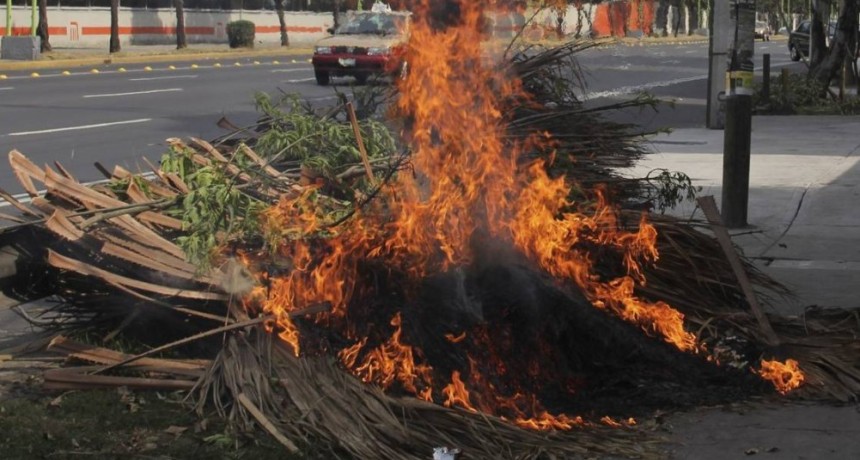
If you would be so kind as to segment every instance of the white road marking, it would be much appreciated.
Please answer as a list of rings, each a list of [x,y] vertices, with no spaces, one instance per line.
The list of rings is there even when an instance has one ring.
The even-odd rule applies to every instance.
[[[296,79],[288,80],[284,81],[288,83],[293,83],[306,82],[315,80],[316,79],[312,77],[313,78]]]
[[[0,90],[12,90],[15,88],[13,87],[0,87]]]
[[[312,67],[305,67],[307,68],[289,69],[274,69],[270,71],[273,73],[286,73],[299,72],[308,71],[312,70]]]
[[[9,136],[22,136],[38,134],[44,134],[68,131],[89,129],[106,127],[120,125],[140,123],[148,122],[152,120],[151,118],[144,118],[140,119],[137,119],[113,122],[66,127],[34,131],[29,131],[12,133],[6,134]]]
[[[648,83],[640,85],[627,86],[605,91],[595,92],[586,94],[586,99],[593,99],[615,97],[642,92],[655,88],[671,86],[683,83],[702,80],[707,80],[708,74],[700,75]],[[788,66],[793,64],[793,62],[787,62],[783,63],[771,64],[771,68]],[[762,68],[755,68],[756,71],[760,71]]]
[[[132,92],[118,93],[96,94],[88,95],[84,95],[83,98],[90,98],[113,97],[138,95],[158,93],[169,92],[178,92],[184,90],[181,88],[168,88],[166,89],[161,89],[142,91]]]
[[[198,75],[177,75],[173,76],[150,77],[140,78],[132,78],[128,81],[145,81],[156,80],[179,79],[191,79],[199,77]]]
[[[33,198],[27,193],[21,193],[11,196],[18,202],[26,204],[31,202]],[[110,179],[102,179],[100,180],[82,183],[82,185],[87,186],[97,185],[106,183],[110,181]],[[152,172],[140,173],[140,177],[149,180],[153,179],[156,175]],[[10,206],[12,205],[5,201],[0,201],[0,208]],[[41,197],[46,194],[46,190],[37,190],[37,196]]]

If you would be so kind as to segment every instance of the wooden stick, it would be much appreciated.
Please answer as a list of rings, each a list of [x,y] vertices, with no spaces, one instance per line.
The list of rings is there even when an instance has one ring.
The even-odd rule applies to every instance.
[[[275,426],[249,398],[243,393],[239,393],[236,398],[239,403],[261,424],[264,429],[268,432],[280,443],[287,448],[290,452],[294,453],[298,451],[298,447],[278,430]]]
[[[145,211],[164,208],[176,203],[177,200],[173,198],[165,198],[144,203],[124,204],[120,206],[87,210],[68,214],[66,217],[75,217],[96,216],[82,222],[84,228],[102,220]],[[13,226],[5,227],[4,230],[35,225],[43,224],[51,217],[46,217],[35,220],[28,221]]]
[[[346,107],[349,120],[352,126],[366,174],[369,180],[373,183],[374,177],[372,169],[370,165],[365,146],[360,131],[358,123],[352,102],[347,102]]]
[[[130,363],[151,355],[157,353],[204,338],[233,330],[255,325],[275,318],[274,314],[265,315],[246,321],[234,323],[210,330],[151,349],[145,352],[128,358],[122,361],[94,371],[93,374],[98,374]],[[289,316],[293,317],[307,315],[329,310],[332,305],[326,301],[301,310],[290,312]]]
[[[52,390],[86,389],[103,388],[113,388],[123,386],[133,389],[150,390],[190,390],[195,386],[196,382],[192,380],[180,380],[114,376],[100,376],[83,373],[87,367],[67,369],[52,369],[44,372],[44,388]]]
[[[767,342],[773,346],[779,346],[780,340],[759,304],[751,283],[738,255],[733,246],[728,232],[723,222],[713,196],[704,196],[697,199],[698,204],[702,209],[713,230],[718,241],[737,279],[762,332],[765,336]]]

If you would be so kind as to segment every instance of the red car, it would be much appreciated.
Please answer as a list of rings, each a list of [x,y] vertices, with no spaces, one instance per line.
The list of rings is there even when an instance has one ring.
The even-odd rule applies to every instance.
[[[312,59],[316,80],[319,85],[328,85],[332,76],[352,76],[363,85],[371,75],[397,75],[403,73],[405,64],[402,59],[404,45],[408,36],[410,12],[375,11],[366,12],[351,12],[337,29],[333,30],[333,35],[317,42]]]

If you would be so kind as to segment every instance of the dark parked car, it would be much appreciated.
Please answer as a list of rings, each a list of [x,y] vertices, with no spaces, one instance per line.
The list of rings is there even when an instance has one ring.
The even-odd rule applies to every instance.
[[[790,56],[793,61],[799,61],[802,57],[806,57],[809,52],[810,32],[811,22],[807,20],[801,22],[798,26],[789,36],[788,45]],[[836,22],[832,22],[828,24],[827,38],[832,41],[836,28]]]

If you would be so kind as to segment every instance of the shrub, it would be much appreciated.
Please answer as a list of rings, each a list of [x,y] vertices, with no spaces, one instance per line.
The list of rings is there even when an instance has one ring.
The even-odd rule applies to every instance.
[[[758,113],[783,114],[834,114],[851,115],[860,113],[860,98],[849,94],[842,101],[827,92],[823,92],[819,83],[804,74],[791,73],[785,81],[779,76],[771,78],[769,99],[763,99],[762,94],[762,85],[758,83],[754,94],[753,101]]]
[[[255,37],[255,25],[253,22],[246,20],[236,20],[227,24],[226,30],[228,37],[230,48],[247,47],[253,49]]]

